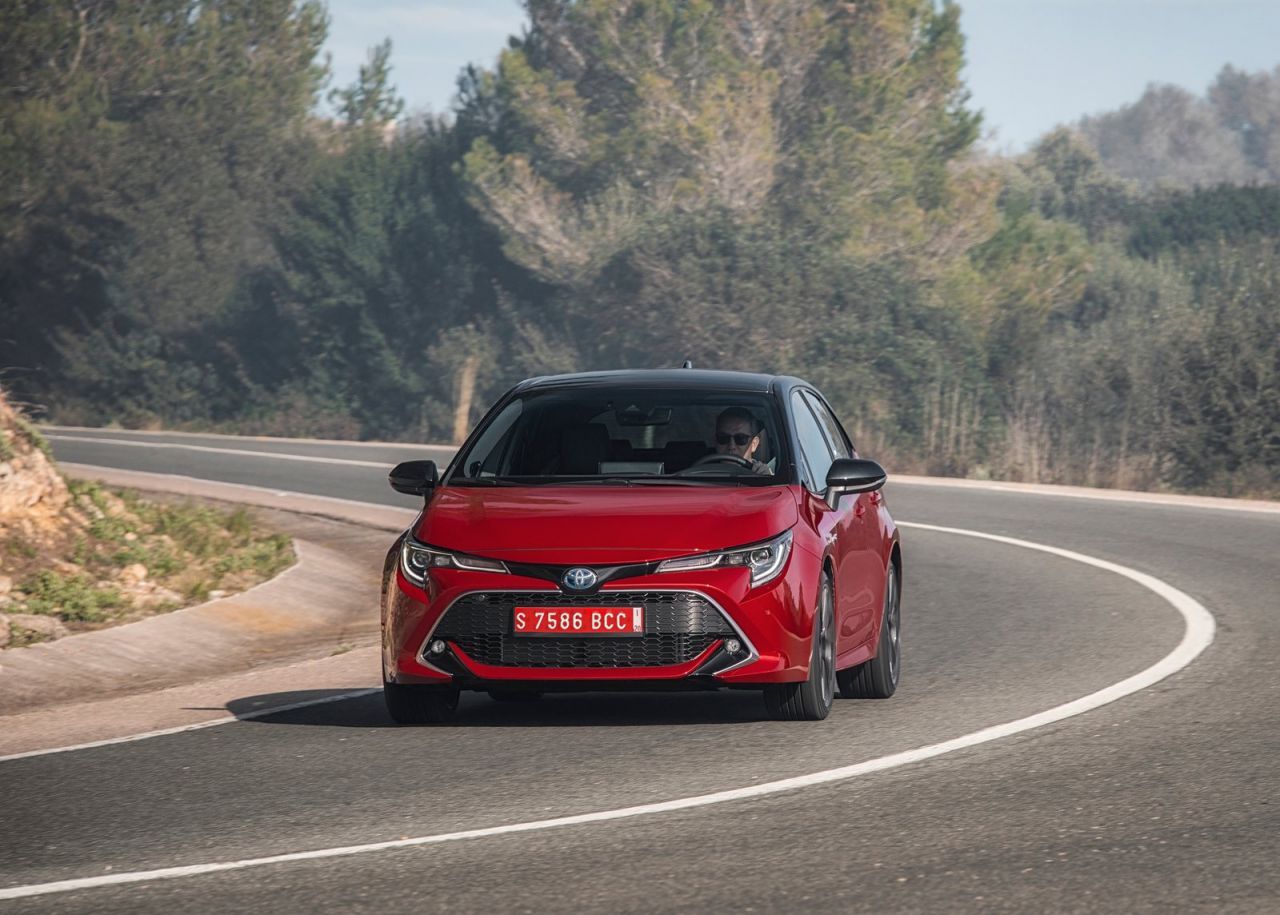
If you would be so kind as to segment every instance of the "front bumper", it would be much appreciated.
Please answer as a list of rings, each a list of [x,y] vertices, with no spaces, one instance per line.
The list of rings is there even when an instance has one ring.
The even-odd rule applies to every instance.
[[[686,574],[651,575],[611,582],[590,597],[566,594],[544,581],[509,575],[453,569],[431,569],[425,587],[414,584],[396,567],[387,583],[384,611],[384,665],[388,678],[401,683],[454,684],[464,688],[542,684],[569,688],[689,686],[744,686],[802,680],[807,676],[812,626],[813,595],[806,593],[803,555],[794,552],[782,576],[753,590],[746,569],[718,569]],[[511,608],[518,602],[563,604],[582,601],[594,606],[631,606],[643,597],[647,630],[643,638],[594,637],[530,638],[511,635]],[[429,645],[443,641],[448,650],[433,655]],[[728,651],[732,640],[740,644],[736,654]]]

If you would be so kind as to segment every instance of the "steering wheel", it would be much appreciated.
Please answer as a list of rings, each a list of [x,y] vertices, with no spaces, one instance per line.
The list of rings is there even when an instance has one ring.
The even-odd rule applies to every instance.
[[[737,455],[725,453],[712,453],[698,458],[684,473],[700,467],[716,463],[729,463],[748,470],[753,469],[753,461]]]

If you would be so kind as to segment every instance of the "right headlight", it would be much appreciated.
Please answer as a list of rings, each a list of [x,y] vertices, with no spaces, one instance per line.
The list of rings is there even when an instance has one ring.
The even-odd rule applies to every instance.
[[[447,567],[477,571],[507,573],[508,569],[501,561],[455,553],[428,546],[406,536],[402,544],[400,566],[403,573],[409,580],[419,585],[424,584],[426,572],[432,567]]]
[[[735,566],[747,566],[751,571],[751,583],[752,587],[769,582],[778,576],[785,565],[792,543],[792,532],[788,530],[775,538],[752,545],[687,557],[665,560],[657,568],[657,573],[695,570]]]

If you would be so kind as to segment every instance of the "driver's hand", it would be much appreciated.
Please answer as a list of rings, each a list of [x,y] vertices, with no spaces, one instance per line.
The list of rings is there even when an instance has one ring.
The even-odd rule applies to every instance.
[[[751,469],[753,473],[764,475],[772,475],[773,472],[768,464],[757,460],[751,459]]]

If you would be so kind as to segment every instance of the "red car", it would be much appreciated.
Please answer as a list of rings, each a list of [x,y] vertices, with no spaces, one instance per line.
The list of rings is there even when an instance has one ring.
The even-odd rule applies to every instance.
[[[430,460],[401,463],[389,475],[393,489],[425,498],[421,513],[388,554],[383,580],[382,625],[384,697],[392,718],[403,725],[442,722],[454,715],[460,690],[484,690],[497,700],[533,699],[550,690],[746,688],[762,690],[768,711],[783,719],[825,719],[836,696],[887,698],[899,679],[901,557],[898,534],[880,491],[886,475],[876,462],[860,458],[823,396],[800,378],[679,369],[576,374],[526,380],[504,395],[477,426],[441,477]]]

